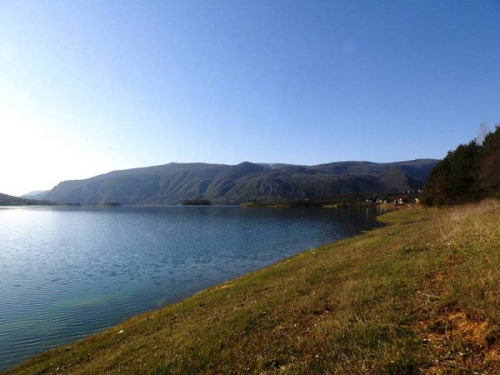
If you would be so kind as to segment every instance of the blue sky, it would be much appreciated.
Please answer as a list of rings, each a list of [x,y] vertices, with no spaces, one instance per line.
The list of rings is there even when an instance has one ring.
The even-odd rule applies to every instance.
[[[500,120],[500,0],[472,1],[238,1],[228,0],[180,1],[46,1],[0,0],[0,123],[2,171],[0,177],[0,192],[18,195],[34,189],[49,189],[61,180],[84,178],[111,170],[168,163],[197,161],[235,164],[243,161],[312,164],[343,160],[397,161],[419,158],[441,158],[450,149],[475,137],[483,120],[492,126]]]

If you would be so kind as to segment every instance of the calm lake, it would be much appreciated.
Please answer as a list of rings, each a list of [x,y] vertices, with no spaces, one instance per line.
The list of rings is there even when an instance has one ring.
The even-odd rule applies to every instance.
[[[131,316],[181,299],[207,287],[244,274],[313,247],[351,236],[379,225],[375,219],[379,211],[375,208],[311,209],[215,207],[165,207],[161,208],[131,207],[100,208],[94,207],[30,207],[0,208],[0,372],[51,347],[69,343],[111,326]]]

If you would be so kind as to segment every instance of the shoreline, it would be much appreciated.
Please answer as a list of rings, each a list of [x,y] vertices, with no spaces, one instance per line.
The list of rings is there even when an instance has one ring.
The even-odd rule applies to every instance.
[[[13,333],[0,336],[0,372],[58,345],[68,345],[75,341],[106,329],[138,314],[179,301],[207,288],[262,268],[300,252],[380,226],[375,218],[380,212],[370,211],[367,216],[364,209],[360,211],[338,212],[327,210],[285,210],[279,214],[270,209],[259,209],[251,212],[240,207],[220,206],[211,211],[206,208],[195,208],[192,214],[178,207],[164,208],[123,207],[119,210],[93,207],[84,208],[61,207],[19,208],[11,211],[44,211],[44,215],[56,215],[51,212],[72,211],[72,215],[85,211],[91,213],[110,212],[101,216],[74,216],[92,229],[83,231],[84,235],[100,235],[99,228],[86,224],[87,220],[103,218],[99,225],[108,229],[107,218],[112,222],[119,221],[123,227],[127,222],[140,223],[137,218],[149,217],[157,222],[171,222],[171,218],[185,218],[188,228],[207,228],[207,235],[201,236],[202,243],[190,241],[188,233],[177,241],[161,241],[165,248],[173,243],[188,252],[197,246],[204,250],[192,253],[210,260],[210,264],[188,263],[200,268],[195,277],[180,265],[176,268],[176,264],[161,264],[162,273],[155,273],[159,281],[149,277],[156,268],[148,257],[142,261],[144,271],[136,272],[136,278],[145,277],[146,281],[138,280],[126,284],[122,275],[116,278],[111,275],[102,275],[99,285],[80,271],[67,274],[65,280],[81,279],[81,285],[90,285],[86,291],[72,295],[75,285],[64,286],[58,299],[44,305],[44,300],[29,283],[23,288],[28,291],[33,290],[33,298],[29,298],[25,309],[18,308],[16,301],[7,297],[6,308],[21,312],[36,319],[38,315],[29,313],[39,304],[44,312],[44,333],[39,335],[29,324],[29,319],[13,316],[4,322],[9,326],[15,326]],[[211,233],[219,231],[227,235],[228,241],[241,235],[245,235],[245,240],[232,249],[220,241],[213,241]],[[100,255],[101,244],[99,239],[90,250],[75,243],[71,252],[98,255],[102,262],[107,262],[107,257]],[[149,233],[147,229],[125,236],[127,244],[136,243],[137,255],[141,257],[143,243],[134,239],[144,238],[143,233]],[[109,293],[108,289],[121,293],[124,288],[132,296],[138,289],[140,301],[125,294],[121,297]],[[246,225],[254,222],[257,226],[249,233],[242,231],[241,226],[231,224],[236,221]],[[40,216],[39,223],[46,217],[52,222],[58,218],[72,221],[70,216]],[[27,348],[19,337],[26,337],[37,344]],[[68,329],[63,332],[51,327],[58,321]],[[117,250],[123,257],[121,262],[128,265],[127,252]],[[77,307],[80,302],[90,307],[79,313]],[[174,260],[186,259],[176,251],[171,256]],[[76,327],[70,325],[71,317],[81,323]],[[42,248],[37,252],[49,251],[58,244]],[[122,308],[110,304],[112,300],[120,301]],[[119,232],[121,225],[113,225],[114,231]],[[77,229],[70,232],[77,236],[82,232]],[[51,264],[58,264],[57,257],[52,257]],[[105,326],[95,322],[99,320],[109,322]],[[145,213],[140,216],[131,216],[127,213]],[[289,235],[297,239],[292,244],[288,239]],[[348,222],[357,229],[345,227]],[[111,271],[115,269],[111,264],[106,267]],[[30,233],[34,232],[28,227],[23,229]],[[196,224],[201,213],[203,220]],[[259,233],[267,238],[263,242]],[[33,248],[27,243],[26,250]],[[53,305],[62,306],[52,310]],[[47,340],[53,334],[55,339]],[[150,288],[141,286],[151,284]],[[276,224],[280,230],[274,230]],[[123,242],[123,238],[114,240]]]
[[[482,204],[443,209],[415,207],[394,211],[378,217],[386,226],[304,252],[243,276],[206,289],[176,303],[131,318],[107,330],[66,346],[51,349],[9,370],[5,374],[55,373],[57,368],[65,373],[153,372],[158,373],[210,373],[279,371],[285,369],[290,373],[313,372],[407,372],[455,365],[474,371],[500,370],[500,363],[490,356],[497,348],[496,343],[483,345],[483,349],[474,349],[477,342],[488,341],[488,335],[497,320],[497,309],[491,307],[481,315],[475,307],[484,291],[472,287],[477,284],[463,268],[480,267],[485,275],[500,281],[500,276],[494,265],[482,263],[478,257],[459,251],[468,235],[467,220],[484,220],[484,235],[498,239],[499,203],[486,202]],[[476,321],[483,327],[475,338],[469,337],[463,329]],[[446,332],[432,328],[445,323],[442,319],[449,320]],[[477,251],[495,251],[486,244]],[[460,355],[466,349],[475,351],[475,355]],[[457,294],[456,289],[445,287],[450,283],[460,286]],[[460,228],[460,238],[451,236]],[[438,356],[449,351],[446,358]]]
[[[67,351],[70,347],[79,343],[107,333],[110,331],[115,331],[120,327],[127,324],[130,321],[138,319],[143,316],[148,319],[148,315],[156,313],[164,309],[181,305],[188,301],[204,294],[209,293],[213,290],[219,290],[228,288],[242,280],[251,277],[267,270],[271,268],[276,267],[306,253],[313,252],[326,246],[330,246],[338,242],[352,239],[375,230],[379,228],[374,228],[366,232],[363,232],[357,235],[329,243],[316,248],[305,250],[289,257],[287,257],[269,265],[249,272],[236,278],[227,280],[194,293],[180,300],[161,307],[134,315],[126,319],[122,322],[116,324],[111,327],[95,333],[80,340],[75,341],[65,345],[61,345],[47,350],[11,368],[8,368],[0,374],[7,374],[16,373],[17,368],[37,358],[55,350],[60,350]],[[201,206],[185,205],[180,204],[178,205],[156,206],[145,206],[139,205],[121,207],[156,207],[160,208],[167,207],[224,207],[228,206],[235,207],[248,208],[242,204],[232,205],[219,205]],[[280,206],[280,202],[271,204],[258,204],[249,208],[266,208],[270,207],[277,208],[298,208],[290,205]],[[56,205],[43,205],[46,207],[106,207],[97,205],[85,205],[60,204]],[[385,225],[384,221],[379,219],[387,214],[385,213],[376,217],[376,220]],[[326,206],[308,206],[303,208],[333,208]],[[362,206],[350,206],[342,205],[334,208],[345,208],[360,207]],[[377,207],[381,204],[374,204],[369,207]],[[33,207],[30,204],[24,206]],[[117,332],[120,334],[121,329]]]

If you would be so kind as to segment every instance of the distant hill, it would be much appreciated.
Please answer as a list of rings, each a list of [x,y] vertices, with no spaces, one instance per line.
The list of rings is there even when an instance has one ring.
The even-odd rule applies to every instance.
[[[87,179],[66,181],[60,183],[50,191],[37,195],[37,198],[63,203],[98,204],[108,202],[118,202],[128,205],[158,205],[177,204],[190,199],[206,199],[215,204],[226,204],[252,201],[272,202],[353,194],[372,193],[393,193],[422,188],[429,173],[438,161],[426,159],[398,163],[342,162],[310,166],[299,166],[283,164],[258,164],[245,162],[235,165],[196,163],[172,163],[164,165],[115,171]]]
[[[32,191],[28,193],[21,196],[21,198],[29,198],[36,199],[37,196],[41,194],[46,192],[46,190],[35,190],[37,191]]]
[[[417,160],[389,163],[378,163],[363,161],[336,162],[327,164],[322,164],[311,167],[313,169],[327,171],[331,173],[342,175],[346,174],[359,175],[373,175],[391,170],[400,170],[415,179],[421,180],[425,180],[434,166],[438,163],[438,160],[430,159],[417,159]]]
[[[51,205],[55,203],[48,201],[31,199],[23,198],[16,197],[0,193],[0,206],[10,206],[33,205]]]
[[[281,163],[257,163],[257,164],[267,168],[276,169],[278,169],[286,167],[307,167],[304,165],[297,165]]]

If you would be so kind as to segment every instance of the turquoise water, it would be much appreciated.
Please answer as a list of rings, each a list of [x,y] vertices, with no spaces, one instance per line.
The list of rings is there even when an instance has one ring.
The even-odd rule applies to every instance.
[[[54,346],[66,344],[111,326],[133,315],[176,301],[207,287],[238,276],[316,246],[351,236],[376,226],[377,209],[355,208],[333,210],[329,209],[296,209],[215,207],[165,207],[161,208],[131,207],[98,208],[94,207],[30,207],[0,208],[0,371]]]

